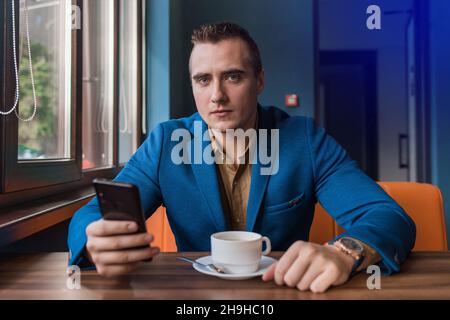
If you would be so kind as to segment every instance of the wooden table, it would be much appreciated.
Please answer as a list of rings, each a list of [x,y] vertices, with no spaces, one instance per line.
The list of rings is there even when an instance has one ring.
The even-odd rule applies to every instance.
[[[181,253],[163,253],[155,257],[153,261],[131,275],[112,279],[100,277],[95,271],[82,271],[81,276],[81,286],[79,290],[67,288],[66,264],[68,260],[66,253],[52,253],[5,256],[0,257],[0,299],[239,299],[389,299],[450,299],[450,252],[436,253],[423,252],[412,254],[402,267],[402,272],[389,277],[381,277],[381,290],[369,290],[366,284],[369,274],[359,274],[342,286],[333,288],[322,294],[316,294],[309,292],[301,292],[296,289],[278,286],[273,282],[262,282],[261,278],[238,281],[229,281],[201,274],[194,270],[191,265],[176,259]],[[183,253],[184,256],[195,258],[205,255],[204,253]],[[279,259],[282,253],[276,252],[270,255]]]

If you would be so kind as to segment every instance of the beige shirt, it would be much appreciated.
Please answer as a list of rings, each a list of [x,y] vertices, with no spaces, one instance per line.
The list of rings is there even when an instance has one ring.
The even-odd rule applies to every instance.
[[[238,163],[234,164],[231,158],[222,147],[220,140],[214,134],[213,130],[208,129],[211,141],[212,149],[214,152],[216,160],[216,166],[222,205],[230,230],[237,230],[242,231],[246,230],[247,205],[250,191],[252,166],[250,162],[250,145],[256,141],[249,141],[246,145],[244,152],[238,159]],[[258,118],[257,116],[254,128],[257,128]]]

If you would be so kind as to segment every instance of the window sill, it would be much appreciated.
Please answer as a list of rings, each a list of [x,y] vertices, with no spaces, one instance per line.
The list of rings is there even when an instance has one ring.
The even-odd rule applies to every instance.
[[[34,201],[0,210],[0,246],[4,246],[25,238],[55,225],[66,220],[70,219],[77,210],[88,202],[95,194],[93,186],[87,186],[69,192],[50,196]]]

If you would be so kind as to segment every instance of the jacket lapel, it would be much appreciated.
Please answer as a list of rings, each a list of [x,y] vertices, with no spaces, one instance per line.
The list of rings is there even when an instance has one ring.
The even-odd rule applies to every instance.
[[[207,132],[207,125],[199,116],[190,129],[193,136],[191,146],[188,150],[191,152],[190,157],[192,162],[191,166],[200,191],[208,206],[210,215],[218,231],[226,230],[226,222],[222,206],[219,188],[216,168],[214,164],[206,164],[203,158],[203,150],[211,150],[209,136]],[[197,164],[194,158],[194,149],[197,153],[197,157],[201,157]]]
[[[258,140],[258,144],[256,149],[258,152],[255,152],[256,159],[256,163],[252,163],[252,170],[250,191],[248,200],[247,209],[247,218],[246,225],[247,231],[253,231],[255,226],[256,221],[258,216],[265,193],[270,176],[271,175],[261,175],[261,168],[264,168],[260,161],[260,157],[256,155],[259,153],[259,140],[260,136],[257,133]],[[267,135],[268,142],[267,143],[268,153],[266,154],[271,154],[270,123],[270,119],[268,119],[263,109],[258,105],[258,129],[267,129],[268,134]]]

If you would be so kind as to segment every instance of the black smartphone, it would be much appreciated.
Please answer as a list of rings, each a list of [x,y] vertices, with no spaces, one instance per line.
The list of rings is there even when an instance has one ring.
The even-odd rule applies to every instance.
[[[112,220],[133,221],[137,223],[138,227],[137,233],[147,233],[146,226],[143,210],[142,211],[139,193],[137,186],[129,183],[116,182],[111,180],[97,178],[92,181],[95,188],[99,203],[103,219],[108,220]]]

